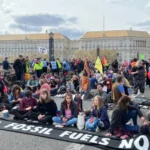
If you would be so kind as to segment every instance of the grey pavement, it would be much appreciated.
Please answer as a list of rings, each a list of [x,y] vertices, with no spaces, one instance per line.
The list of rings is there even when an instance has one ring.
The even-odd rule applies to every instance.
[[[0,150],[92,150],[98,150],[98,148],[88,146],[84,145],[71,143],[67,142],[49,139],[46,138],[29,135],[23,134],[15,133],[4,131],[0,131],[0,138],[1,136],[0,143]],[[90,109],[92,102],[91,100],[84,100],[83,103],[84,109]],[[62,98],[54,98],[58,106],[59,108],[60,106],[60,105],[63,100]],[[148,88],[147,87],[145,94],[146,97],[150,97],[150,89]],[[146,110],[148,109],[142,110],[144,114],[145,113],[149,110]],[[109,111],[109,115],[111,115],[112,111]]]

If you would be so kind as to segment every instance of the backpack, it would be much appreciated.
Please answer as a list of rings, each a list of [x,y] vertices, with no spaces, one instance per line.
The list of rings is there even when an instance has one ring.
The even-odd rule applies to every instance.
[[[97,127],[98,122],[99,120],[95,117],[90,117],[92,118],[88,119],[85,125],[85,128],[90,131],[95,131]]]

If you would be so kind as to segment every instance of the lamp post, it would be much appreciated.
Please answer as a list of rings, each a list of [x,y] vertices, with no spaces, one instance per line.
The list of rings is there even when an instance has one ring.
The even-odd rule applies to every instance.
[[[98,44],[97,47],[97,57],[100,57],[100,49]]]
[[[53,60],[54,60],[54,33],[53,35],[52,30],[49,34],[49,62]]]

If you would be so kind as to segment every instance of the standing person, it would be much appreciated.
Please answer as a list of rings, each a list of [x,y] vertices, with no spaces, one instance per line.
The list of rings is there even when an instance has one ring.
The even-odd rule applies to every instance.
[[[36,73],[36,74],[39,79],[43,71],[43,64],[40,60],[40,59],[39,57],[34,65],[33,69]]]
[[[83,74],[80,81],[80,90],[84,95],[85,93],[84,99],[86,99],[89,95],[89,90],[88,92],[89,88],[89,78],[87,73],[86,70],[83,70]]]
[[[42,60],[43,66],[43,73],[47,73],[47,70],[48,64],[46,60],[46,58],[44,58],[43,62]]]
[[[119,66],[117,59],[115,59],[112,64],[112,66],[114,73],[118,73],[118,64]]]
[[[138,92],[138,88],[139,89],[142,95],[142,97],[144,97],[145,85],[145,70],[142,64],[142,61],[138,60],[140,61],[137,61],[135,66],[132,68],[132,72],[131,73],[134,77],[134,93],[136,96]]]
[[[101,129],[105,130],[109,128],[110,124],[108,115],[106,106],[105,106],[103,101],[101,97],[99,96],[95,96],[94,99],[91,111],[91,115],[90,119],[87,120],[86,125],[85,125],[87,130],[94,131],[94,132],[97,131],[98,133],[99,129]]]
[[[58,65],[56,61],[55,62],[55,58],[54,60],[50,62],[50,65],[53,76],[55,72],[58,72]]]
[[[25,63],[26,69],[26,73],[29,73],[30,69],[29,71],[30,67],[30,61],[28,57],[29,56],[26,56]]]
[[[69,126],[73,125],[77,123],[77,119],[78,111],[77,106],[73,100],[72,95],[71,93],[66,93],[64,100],[61,104],[60,113],[60,117],[55,117],[53,118],[53,122],[59,124],[63,127],[64,126]]]
[[[19,55],[19,58],[15,60],[14,64],[13,65],[14,71],[15,69],[16,76],[18,81],[22,81],[23,83],[24,77],[24,69],[23,60],[23,56],[21,55]]]
[[[55,101],[51,99],[49,91],[46,89],[42,89],[40,92],[40,99],[37,105],[37,112],[32,112],[32,111],[28,113],[28,117],[32,120],[36,120],[40,122],[45,124],[48,123],[52,123],[52,119],[56,114],[57,110],[57,106],[55,102],[53,102]]]
[[[59,72],[62,70],[62,66],[58,57],[56,60],[58,68],[58,74],[59,76]]]
[[[7,75],[7,71],[10,69],[11,69],[10,63],[8,61],[8,57],[5,57],[5,59],[2,64],[4,72],[4,75]]]

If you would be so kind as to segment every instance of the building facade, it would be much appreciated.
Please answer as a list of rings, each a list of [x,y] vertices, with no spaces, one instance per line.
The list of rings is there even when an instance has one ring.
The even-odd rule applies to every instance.
[[[124,30],[117,31],[113,31],[95,32],[87,32],[80,40],[79,45],[79,49],[82,50],[93,50],[97,48],[98,46],[100,49],[107,50],[117,50],[117,51],[119,54],[119,61],[122,62],[125,60],[129,61],[131,59],[137,57],[138,53],[140,57],[141,54],[144,54],[146,60],[148,60],[150,57],[150,34],[149,36],[148,32],[142,31]]]
[[[122,62],[125,60],[129,61],[131,59],[138,56],[137,55],[137,54],[141,55],[142,54],[144,55],[144,59],[147,60],[150,58],[150,36],[147,32],[143,31],[125,30],[118,30],[116,31],[106,31],[88,32],[83,35],[79,40],[71,40],[67,37],[59,33],[55,33],[54,36],[54,52],[55,58],[60,58],[61,60],[65,58],[69,59],[70,58],[75,58],[74,53],[75,55],[76,50],[96,50],[98,46],[100,49],[107,50],[114,50],[118,52],[119,54],[119,61]],[[49,34],[44,33],[46,34],[35,34],[7,35],[0,35],[0,59],[4,59],[6,57],[10,57],[12,63],[16,58],[17,58],[20,53],[24,56],[29,56],[30,59],[32,59],[40,56],[48,58],[48,54],[44,55],[38,52],[39,47],[43,47],[47,49],[49,48]]]
[[[48,59],[48,52],[47,54],[43,54],[39,52],[39,47],[49,49],[49,34],[29,34],[25,35],[21,34],[23,35],[0,35],[0,58],[3,59],[6,57],[9,57],[9,59],[12,63],[20,54],[24,56],[29,56],[30,59],[33,59],[37,57],[43,57]],[[57,33],[55,33],[54,36],[54,54],[56,58],[65,58],[67,55],[70,48],[70,39],[69,39],[61,34]]]

